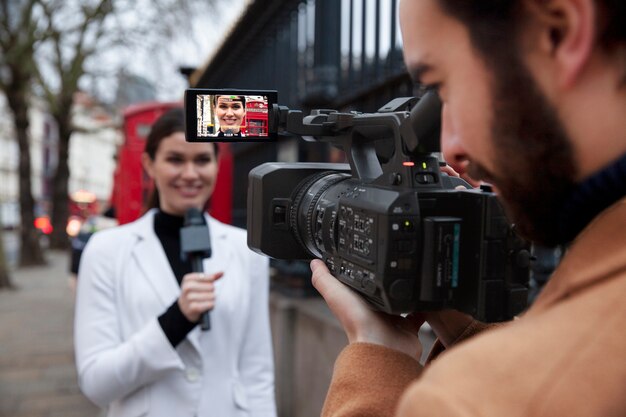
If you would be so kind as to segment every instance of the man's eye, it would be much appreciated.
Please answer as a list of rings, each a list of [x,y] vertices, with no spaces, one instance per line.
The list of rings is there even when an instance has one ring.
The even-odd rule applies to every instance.
[[[183,159],[182,158],[174,157],[166,158],[167,162],[175,164],[182,163],[183,161]]]
[[[429,84],[420,84],[419,90],[420,94],[420,96],[430,91],[433,91],[437,93],[439,92],[441,85],[440,83],[431,83]]]

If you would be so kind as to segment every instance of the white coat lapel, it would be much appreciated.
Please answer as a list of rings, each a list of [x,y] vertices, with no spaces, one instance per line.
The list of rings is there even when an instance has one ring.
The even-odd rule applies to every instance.
[[[133,251],[133,256],[144,274],[144,277],[149,283],[156,293],[163,304],[164,312],[180,294],[180,288],[174,275],[162,245],[154,231],[154,210],[140,219],[136,224],[136,230],[138,237],[138,241]]]
[[[133,254],[136,258],[138,263],[144,274],[144,276],[149,282],[163,304],[163,312],[167,308],[179,297],[181,292],[180,287],[168,262],[167,257],[160,241],[154,231],[153,220],[153,216],[150,216],[150,220],[139,230],[140,240],[136,247]],[[195,350],[200,354],[201,350],[198,334],[199,327],[195,327],[187,336]]]

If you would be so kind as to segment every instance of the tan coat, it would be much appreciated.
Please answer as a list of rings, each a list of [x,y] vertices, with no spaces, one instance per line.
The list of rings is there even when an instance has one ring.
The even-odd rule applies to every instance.
[[[423,370],[413,358],[380,346],[365,344],[354,344],[347,347],[338,358],[333,379],[323,412],[324,416],[396,416],[400,417],[439,416],[464,416],[514,417],[519,416],[571,417],[582,416],[626,417],[626,197],[600,214],[577,238],[538,299],[523,317],[510,323],[481,333],[445,352]]]

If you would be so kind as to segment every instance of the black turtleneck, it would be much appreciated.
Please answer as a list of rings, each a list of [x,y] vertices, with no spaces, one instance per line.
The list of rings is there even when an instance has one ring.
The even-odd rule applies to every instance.
[[[184,217],[176,216],[160,211],[154,215],[154,230],[163,247],[172,270],[180,286],[180,284],[185,274],[192,272],[191,263],[189,260],[183,261],[181,256],[180,241],[180,230],[184,223]],[[176,347],[197,324],[188,320],[181,311],[177,299],[165,312],[158,317],[159,323],[172,346]]]
[[[155,232],[161,243],[167,256],[170,265],[179,284],[181,283],[184,275],[192,271],[190,261],[183,261],[181,256],[180,247],[180,230],[184,224],[184,217],[171,215],[162,211],[158,211],[154,217],[154,226]]]
[[[566,244],[572,241],[592,219],[605,209],[626,195],[626,153],[618,159],[578,184],[564,205],[559,221],[559,231],[561,241]]]

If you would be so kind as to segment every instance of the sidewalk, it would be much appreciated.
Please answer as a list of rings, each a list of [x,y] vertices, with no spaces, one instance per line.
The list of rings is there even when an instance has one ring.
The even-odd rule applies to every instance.
[[[49,265],[45,267],[19,269],[12,272],[12,282],[18,287],[16,291],[0,291],[0,417],[98,417],[99,409],[83,396],[78,388],[73,353],[73,320],[74,298],[68,284],[68,253],[48,250],[47,255]]]

